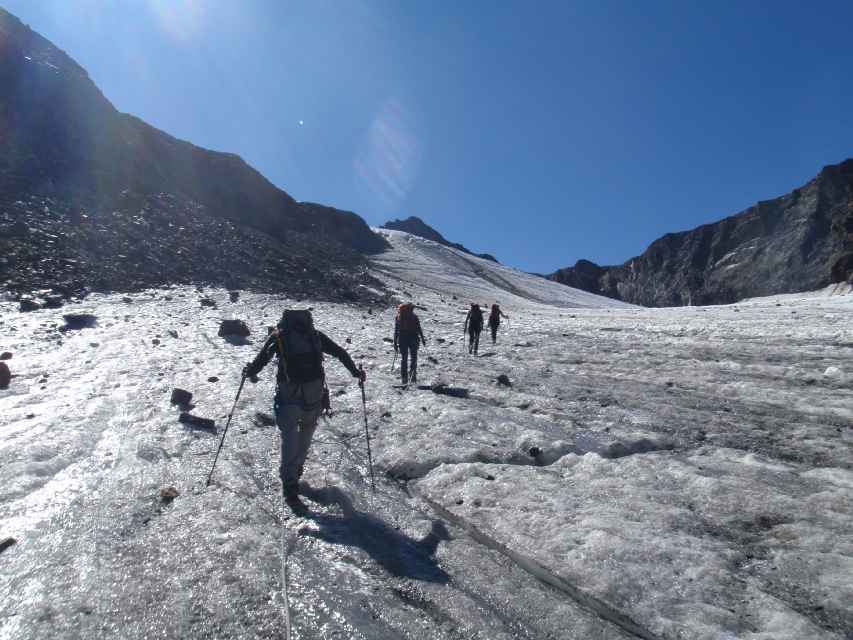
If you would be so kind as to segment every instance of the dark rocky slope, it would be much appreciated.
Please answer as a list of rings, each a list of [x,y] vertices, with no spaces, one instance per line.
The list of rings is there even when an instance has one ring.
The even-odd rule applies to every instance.
[[[169,195],[175,215],[189,216],[205,229],[210,224],[221,226],[221,222],[203,222],[200,216],[224,219],[239,227],[236,237],[266,237],[265,242],[280,242],[303,262],[304,273],[357,271],[366,261],[361,254],[382,251],[386,243],[358,216],[329,207],[297,202],[270,182],[236,155],[210,151],[176,139],[132,116],[118,112],[93,83],[84,69],[58,48],[0,8],[0,144],[0,204],[5,205],[0,212],[9,221],[26,211],[14,202],[28,203],[46,198],[65,207],[95,216],[104,229],[115,230],[102,215],[117,206],[121,217],[143,216],[152,209],[128,209],[127,193],[144,201]],[[140,252],[156,251],[161,242],[137,237]],[[224,254],[207,256],[227,270]],[[120,281],[99,281],[97,286],[122,287]],[[10,266],[5,264],[0,275],[8,279]],[[205,269],[196,276],[206,279],[212,271]],[[12,272],[15,280],[27,280],[24,274]],[[93,265],[85,273],[99,270]]]
[[[406,232],[438,243],[461,251],[468,254],[498,263],[498,260],[493,256],[489,254],[477,254],[471,251],[459,243],[452,243],[446,239],[437,231],[428,225],[421,219],[415,216],[411,216],[402,220],[397,219],[385,223],[381,228]]]
[[[91,291],[130,291],[172,284],[210,284],[228,288],[287,293],[290,297],[376,303],[384,299],[373,293],[383,287],[368,275],[360,254],[341,254],[339,245],[320,244],[301,232],[290,232],[279,238],[253,228],[208,214],[203,205],[167,194],[141,195],[124,192],[107,207],[83,209],[57,198],[29,196],[26,200],[0,201],[0,283],[16,298],[56,306],[69,297],[83,297]]]
[[[617,266],[600,266],[585,260],[549,275],[550,279],[598,294],[645,306],[675,306],[731,303],[744,298],[817,289],[853,276],[853,159],[825,167],[814,180],[785,196],[762,202],[734,216],[684,232],[668,234],[653,242],[643,254]]]

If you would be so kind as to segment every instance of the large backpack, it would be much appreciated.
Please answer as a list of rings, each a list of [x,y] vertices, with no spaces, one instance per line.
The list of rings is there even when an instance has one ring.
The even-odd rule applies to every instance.
[[[398,320],[398,327],[401,332],[413,333],[417,332],[417,320],[414,311],[414,305],[411,303],[404,303],[398,306],[397,322]]]
[[[477,330],[482,329],[483,325],[483,314],[481,309],[478,305],[474,305],[470,312],[470,322],[469,326],[475,327]]]
[[[286,310],[278,326],[279,347],[284,351],[283,358],[286,368],[287,379],[294,383],[301,384],[324,378],[324,373],[322,363],[323,359],[320,338],[314,327],[311,312],[307,310]]]

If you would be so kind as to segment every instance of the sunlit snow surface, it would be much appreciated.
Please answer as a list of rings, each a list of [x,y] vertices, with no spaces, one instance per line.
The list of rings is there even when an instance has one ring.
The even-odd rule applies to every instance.
[[[243,391],[210,489],[203,486],[237,388],[240,368],[253,356],[283,307],[294,301],[245,293],[233,304],[225,291],[205,290],[219,308],[202,308],[195,288],[162,289],[130,297],[97,295],[64,309],[19,314],[12,304],[0,304],[0,351],[11,351],[12,384],[0,397],[0,537],[18,539],[0,555],[0,638],[285,638],[289,613],[293,638],[650,638],[771,639],[849,638],[853,623],[853,295],[828,296],[826,292],[761,299],[723,307],[646,310],[619,305],[401,234],[388,233],[394,249],[378,258],[375,271],[399,297],[416,300],[430,346],[421,352],[420,382],[468,389],[468,399],[393,388],[392,310],[316,303],[316,323],[368,369],[368,414],[378,491],[370,493],[359,388],[335,360],[326,360],[336,416],[320,427],[306,473],[306,516],[293,516],[281,501],[276,430],[255,413],[272,414],[273,368]],[[494,347],[484,334],[479,358],[462,351],[462,322],[469,301],[500,302],[509,316]],[[195,393],[193,414],[217,420],[217,433],[185,427],[168,398],[175,385]],[[216,337],[220,319],[246,319],[253,332],[248,345]],[[60,333],[63,312],[94,313],[97,327]],[[169,505],[158,494],[169,485],[181,494]],[[508,374],[512,388],[495,384],[500,373]]]

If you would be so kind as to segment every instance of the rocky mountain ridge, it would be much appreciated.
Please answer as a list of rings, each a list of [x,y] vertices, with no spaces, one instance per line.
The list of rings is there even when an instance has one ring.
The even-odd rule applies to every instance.
[[[784,196],[761,202],[733,216],[683,232],[667,234],[652,243],[644,253],[617,266],[601,266],[586,260],[548,275],[549,279],[594,293],[645,306],[667,306],[725,304],[746,298],[814,290],[853,277],[853,159],[827,166],[810,182]]]
[[[96,216],[105,224],[114,209],[122,218],[142,215],[154,209],[123,209],[129,203],[169,197],[172,209],[195,221],[197,229],[209,227],[199,216],[208,216],[239,227],[232,239],[265,236],[264,244],[276,242],[302,260],[298,273],[309,274],[364,271],[366,255],[384,250],[385,242],[356,214],[310,203],[300,203],[274,185],[236,155],[207,150],[170,136],[135,117],[116,110],[81,67],[63,51],[0,8],[0,155],[0,215],[11,224],[33,225],[29,203],[50,200],[49,210],[68,209],[73,216]],[[28,280],[29,269],[19,273],[8,252],[0,267],[0,281],[12,279],[15,289],[38,285],[39,277]],[[204,279],[229,268],[225,258],[231,251],[209,256],[219,269],[184,270],[184,277]],[[25,254],[33,259],[43,250],[47,260],[54,259],[47,247],[25,244],[25,236],[15,235],[21,245],[16,260]],[[72,286],[117,288],[127,283],[103,280],[99,275],[95,282],[72,282]],[[144,237],[138,250],[146,255],[157,252],[161,240]],[[105,273],[96,265],[90,265],[80,273]],[[141,260],[145,274],[157,269]],[[232,269],[241,273],[246,265],[239,263]],[[102,260],[119,258],[101,253]],[[168,268],[159,279],[168,280]],[[106,242],[105,248],[122,244]],[[220,279],[210,284],[226,285]],[[141,278],[152,285],[153,278]],[[189,260],[183,267],[197,264]]]
[[[416,216],[410,216],[405,219],[396,219],[385,223],[381,228],[386,229],[406,232],[438,243],[461,251],[468,254],[498,263],[500,262],[492,255],[485,253],[474,253],[461,244],[448,241],[442,234],[427,224],[420,218]]]

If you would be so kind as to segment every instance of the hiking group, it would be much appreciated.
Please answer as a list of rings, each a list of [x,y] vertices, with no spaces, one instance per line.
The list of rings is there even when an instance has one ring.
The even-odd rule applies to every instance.
[[[469,354],[478,354],[479,340],[484,325],[483,314],[479,304],[475,303],[471,303],[470,308],[466,316],[465,323],[463,329],[463,335],[468,332],[468,350]],[[498,304],[494,303],[491,307],[488,323],[491,332],[492,344],[496,344],[498,329],[502,318],[510,319],[507,315],[503,313]]]
[[[274,357],[278,358],[274,402],[275,422],[281,434],[280,472],[285,498],[289,501],[298,501],[299,484],[319,418],[324,413],[330,411],[329,391],[326,385],[322,354],[328,354],[338,359],[359,382],[364,403],[364,384],[366,377],[364,370],[356,367],[348,352],[315,327],[310,310],[286,310],[255,358],[243,368],[243,382],[247,379],[257,383],[257,376]],[[417,382],[418,352],[420,345],[426,346],[426,340],[413,303],[403,303],[398,308],[394,328],[394,350],[401,355],[400,375],[403,386]],[[465,320],[463,332],[467,331],[469,336],[469,353],[476,354],[483,325],[483,314],[478,304],[472,303]],[[494,345],[501,318],[508,318],[495,303],[488,320]]]

